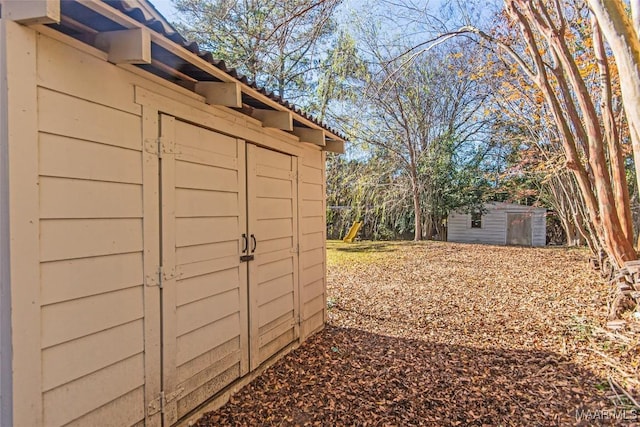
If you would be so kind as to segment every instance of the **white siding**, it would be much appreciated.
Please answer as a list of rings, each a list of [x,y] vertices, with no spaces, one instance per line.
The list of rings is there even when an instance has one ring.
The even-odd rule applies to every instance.
[[[532,216],[532,245],[535,247],[542,246],[546,246],[546,212],[543,210],[536,210]]]
[[[545,246],[546,242],[546,209],[505,203],[485,204],[486,213],[482,214],[482,224],[481,228],[471,228],[471,215],[460,212],[453,212],[449,215],[448,220],[447,240],[451,242],[474,243],[479,243],[499,245],[505,245],[507,233],[507,213],[530,213],[532,216],[532,246]]]
[[[501,211],[491,210],[481,216],[481,228],[471,228],[470,214],[460,213],[454,213],[450,214],[448,222],[448,241],[454,242],[475,243],[482,243],[498,245],[504,245],[506,241],[506,213]]]

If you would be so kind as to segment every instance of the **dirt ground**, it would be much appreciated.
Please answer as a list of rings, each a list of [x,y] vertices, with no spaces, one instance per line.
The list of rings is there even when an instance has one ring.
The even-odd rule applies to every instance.
[[[587,265],[586,251],[561,248],[515,248],[433,242],[415,243],[361,243],[349,245],[331,242],[328,250],[327,326],[240,391],[225,406],[202,417],[198,426],[241,425],[292,426],[296,425],[445,426],[491,426],[640,425],[640,411],[625,394],[638,400],[640,334],[631,327],[616,333],[604,329],[608,287]]]

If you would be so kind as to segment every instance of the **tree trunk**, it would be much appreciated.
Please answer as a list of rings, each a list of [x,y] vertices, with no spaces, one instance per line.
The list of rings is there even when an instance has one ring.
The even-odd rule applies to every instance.
[[[418,241],[422,240],[422,219],[420,201],[420,193],[417,178],[414,170],[412,176],[412,191],[414,211],[414,241]]]
[[[629,193],[621,144],[613,106],[613,98],[610,72],[600,28],[594,16],[592,16],[592,24],[594,51],[598,65],[602,94],[600,107],[605,131],[604,135],[607,143],[615,203],[620,223],[626,239],[633,241],[633,232]]]
[[[414,241],[418,241],[422,240],[422,224],[421,217],[420,200],[418,192],[414,191],[413,200],[415,215],[414,228],[415,226],[414,237]]]
[[[565,232],[567,236],[567,246],[571,247],[575,247],[582,246],[586,243],[578,227],[572,221],[565,223]]]
[[[618,67],[623,102],[629,126],[633,150],[637,184],[637,187],[640,191],[640,42],[638,29],[634,29],[633,22],[628,18],[623,2],[618,0],[587,0],[613,53]],[[634,14],[637,18],[640,1],[632,0],[631,4]]]
[[[548,102],[555,121],[558,126],[567,157],[567,165],[574,173],[583,195],[591,221],[598,236],[613,262],[620,268],[627,261],[638,259],[631,239],[626,239],[616,206],[614,192],[605,153],[605,148],[598,114],[586,84],[575,61],[562,32],[546,21],[551,15],[536,8],[533,4],[523,0],[504,1],[508,11],[518,22],[528,45],[538,74],[532,77]],[[551,69],[561,96],[559,97],[547,73],[548,66],[543,59],[533,27],[543,37],[550,47],[549,52],[557,67]],[[587,164],[582,163],[577,148],[576,137],[580,142],[585,154]],[[576,109],[571,100],[574,95],[582,116],[576,117]],[[568,112],[573,129],[566,119],[565,111]],[[584,129],[575,135],[575,130]],[[560,22],[558,29],[566,23]]]

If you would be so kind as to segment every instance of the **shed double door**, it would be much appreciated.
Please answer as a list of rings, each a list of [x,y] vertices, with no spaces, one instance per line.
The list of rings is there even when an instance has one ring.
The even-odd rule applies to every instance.
[[[161,114],[160,209],[162,283],[161,294],[161,329],[162,403],[164,426],[171,425],[236,379],[248,373],[272,355],[298,338],[298,286],[297,157],[273,151]]]

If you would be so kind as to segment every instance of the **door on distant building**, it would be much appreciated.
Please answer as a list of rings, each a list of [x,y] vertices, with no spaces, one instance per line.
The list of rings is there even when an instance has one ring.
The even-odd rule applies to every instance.
[[[531,213],[507,213],[507,239],[506,244],[508,245],[531,246],[532,242]]]

